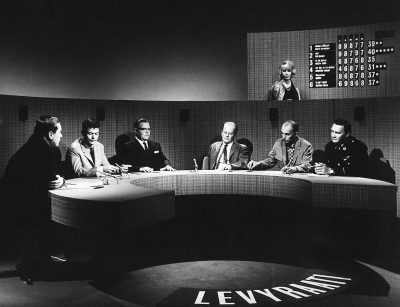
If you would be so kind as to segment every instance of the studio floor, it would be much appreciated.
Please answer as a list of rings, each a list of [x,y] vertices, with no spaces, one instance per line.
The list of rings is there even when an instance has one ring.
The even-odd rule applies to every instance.
[[[96,235],[55,225],[52,252],[68,262],[57,262],[53,273],[29,286],[21,281],[14,267],[19,258],[11,226],[2,226],[2,241],[7,250],[1,253],[0,268],[0,306],[187,306],[192,305],[277,306],[281,305],[316,306],[398,306],[400,298],[400,229],[397,219],[389,212],[367,212],[326,209],[312,209],[300,203],[287,203],[278,199],[266,198],[209,196],[200,198],[182,197],[177,199],[176,216],[173,220],[120,235],[112,240],[100,242]],[[297,285],[305,285],[304,280],[314,275],[335,278],[337,287],[323,288],[308,284],[308,290],[296,289],[304,295],[291,295],[284,291]],[[260,291],[269,291],[272,296],[260,295]],[[323,291],[315,292],[316,287]]]

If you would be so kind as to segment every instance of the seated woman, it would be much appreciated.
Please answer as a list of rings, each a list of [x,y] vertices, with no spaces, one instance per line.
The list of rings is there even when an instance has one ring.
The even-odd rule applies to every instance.
[[[300,92],[295,86],[292,80],[296,72],[295,66],[293,62],[289,60],[285,60],[279,67],[278,73],[280,77],[280,80],[275,82],[270,89],[267,96],[267,101],[280,100],[300,100]]]

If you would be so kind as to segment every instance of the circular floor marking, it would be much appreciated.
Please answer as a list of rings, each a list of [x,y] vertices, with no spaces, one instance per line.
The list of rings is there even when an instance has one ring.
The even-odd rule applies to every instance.
[[[301,302],[329,296],[340,292],[352,286],[362,276],[362,269],[358,263],[345,261],[340,264],[331,262],[327,264],[316,261],[313,265],[308,264],[304,266],[250,261],[217,260],[213,261],[201,261],[177,263],[155,266],[137,270],[126,274],[116,281],[110,283],[98,284],[97,287],[115,298],[137,305],[156,306],[265,306],[284,305],[288,303]]]

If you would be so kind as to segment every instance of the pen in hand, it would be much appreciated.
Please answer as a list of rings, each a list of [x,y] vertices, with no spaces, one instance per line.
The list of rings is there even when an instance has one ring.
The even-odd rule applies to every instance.
[[[122,173],[128,173],[129,166],[130,168],[131,166],[132,165],[127,165],[121,164],[124,166],[122,166],[117,163],[115,163],[115,166],[117,166],[121,172]]]
[[[124,171],[122,167],[117,163],[115,163],[115,166],[117,166],[119,170],[123,173]]]

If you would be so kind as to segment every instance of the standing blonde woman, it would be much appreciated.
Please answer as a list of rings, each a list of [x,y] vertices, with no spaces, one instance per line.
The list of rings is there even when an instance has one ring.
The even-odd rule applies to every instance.
[[[295,66],[293,62],[289,60],[285,60],[279,67],[278,73],[280,77],[280,80],[275,82],[270,89],[268,93],[267,99],[268,101],[277,100],[300,100],[300,92],[295,86],[292,80],[296,72]]]

